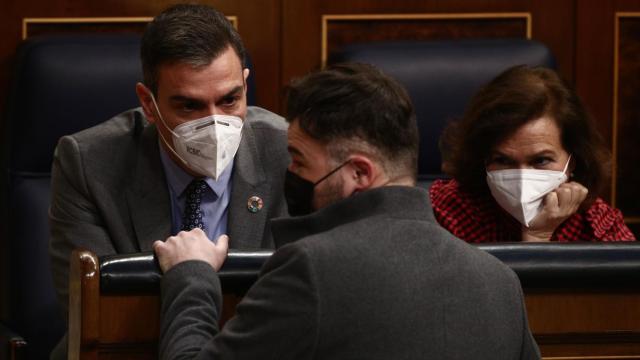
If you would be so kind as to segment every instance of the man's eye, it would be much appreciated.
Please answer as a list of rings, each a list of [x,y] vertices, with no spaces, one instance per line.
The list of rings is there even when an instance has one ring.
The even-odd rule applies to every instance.
[[[198,108],[197,104],[189,102],[185,103],[184,103],[181,109],[181,111],[186,112],[192,112],[198,109]]]
[[[233,106],[238,102],[239,98],[240,97],[226,97],[222,99],[222,105],[225,106],[229,107]]]

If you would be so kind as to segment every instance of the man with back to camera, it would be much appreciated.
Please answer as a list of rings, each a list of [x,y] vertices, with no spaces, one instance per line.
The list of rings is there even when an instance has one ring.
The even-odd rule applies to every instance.
[[[244,65],[245,50],[239,35],[222,13],[204,5],[178,5],[165,10],[148,25],[142,38],[141,51],[144,84],[138,83],[135,89],[142,107],[125,112],[98,126],[61,139],[56,150],[52,174],[52,199],[50,214],[52,236],[50,245],[55,284],[62,303],[67,307],[69,255],[74,248],[83,247],[100,255],[149,251],[154,240],[162,240],[180,231],[200,227],[208,239],[215,240],[222,234],[229,234],[232,248],[274,248],[267,219],[287,214],[282,189],[285,170],[289,160],[286,148],[286,123],[281,117],[257,107],[247,107],[246,98],[248,70]]]
[[[370,65],[344,64],[313,73],[293,83],[287,96],[288,147],[292,160],[286,175],[285,196],[293,217],[273,220],[271,228],[278,249],[262,268],[260,277],[236,308],[236,314],[220,331],[218,324],[222,296],[217,272],[226,258],[228,238],[223,235],[213,244],[199,228],[156,242],[154,248],[163,272],[160,347],[160,358],[307,359],[364,358],[373,359],[537,359],[541,356],[529,330],[520,284],[514,273],[498,260],[454,237],[436,224],[426,191],[416,186],[418,131],[412,105],[405,89]]]

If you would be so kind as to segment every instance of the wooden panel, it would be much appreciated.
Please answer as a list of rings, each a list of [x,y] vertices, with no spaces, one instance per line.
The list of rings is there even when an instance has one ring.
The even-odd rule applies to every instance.
[[[34,0],[21,2],[15,1],[3,2],[3,11],[0,11],[0,32],[3,41],[0,41],[0,115],[4,107],[4,103],[8,89],[13,57],[17,46],[22,38],[23,26],[23,18],[61,18],[65,19],[98,17],[103,18],[145,18],[152,17],[170,5],[184,2],[175,0],[150,2],[142,0],[133,0],[125,2],[113,0],[79,2],[74,0],[55,0],[47,1]],[[252,75],[256,77],[258,104],[276,112],[279,99],[279,74],[280,0],[248,0],[240,2],[229,0],[210,0],[201,2],[210,4],[229,16],[234,17],[237,21],[237,26],[254,64],[254,71]],[[50,23],[31,23],[28,31],[30,35],[60,30],[71,31],[132,31],[137,32],[142,30],[142,24],[133,22],[120,23],[116,26],[112,23],[67,23],[63,26]]]
[[[576,2],[576,67],[575,82],[577,91],[597,121],[599,131],[610,146],[612,154],[612,178],[608,191],[601,195],[615,206],[621,209],[629,226],[636,236],[640,237],[640,192],[636,189],[640,173],[638,169],[638,147],[636,139],[639,133],[637,102],[640,83],[632,76],[638,77],[638,66],[633,63],[638,61],[638,37],[636,20],[631,17],[625,20],[615,13],[640,12],[640,0],[609,1],[585,0]],[[615,99],[616,93],[620,93],[619,99]]]
[[[612,110],[612,92],[613,34],[613,1],[585,0],[577,2],[576,15],[576,78],[575,83],[577,92],[595,119],[598,125],[598,129],[605,141],[609,144],[611,139]],[[610,199],[610,194],[605,194],[606,198]]]
[[[282,72],[281,86],[285,86],[292,78],[301,76],[313,69],[320,67],[322,63],[323,16],[330,16],[326,34],[326,45],[330,47],[353,41],[405,38],[430,38],[491,37],[506,33],[522,37],[524,33],[522,19],[504,19],[443,19],[439,21],[434,18],[468,14],[488,14],[531,13],[531,37],[548,45],[556,56],[561,74],[569,80],[573,79],[574,4],[573,0],[563,0],[551,2],[529,1],[466,1],[462,0],[434,1],[407,0],[400,2],[391,0],[329,1],[313,0],[307,1],[283,0]],[[348,20],[359,17],[370,17],[370,20]],[[433,16],[432,20],[420,19],[421,16]],[[397,14],[407,17],[403,21]]]
[[[22,24],[22,40],[26,39],[31,36],[60,33],[94,33],[98,32],[113,33],[126,32],[142,34],[148,22],[152,21],[153,17],[70,17],[68,18],[24,18]],[[233,25],[237,29],[238,20],[236,16],[227,16],[227,18]]]
[[[100,297],[100,344],[119,343],[136,343],[153,342],[159,337],[159,323],[160,305],[158,296],[122,296],[109,295]],[[128,309],[126,308],[137,309],[137,311],[124,313],[114,312],[113,309]]]
[[[628,353],[638,353],[638,347],[631,347],[625,344],[617,345],[604,345],[596,342],[585,344],[577,344],[571,347],[565,344],[557,345],[544,345],[540,346],[543,360],[639,360],[640,356],[634,355],[595,355],[601,353],[609,354],[614,353],[619,353],[623,354]],[[577,353],[582,353],[590,355],[574,355]],[[543,354],[556,354],[548,356]]]
[[[640,335],[640,325],[637,321],[640,317],[640,293],[632,291],[618,292],[611,290],[592,291],[574,290],[555,291],[551,290],[526,290],[526,297],[527,311],[531,318],[530,325],[537,335],[545,335],[565,333],[612,332],[618,334],[633,334]],[[612,309],[624,309],[624,311],[612,311]]]
[[[22,40],[26,39],[31,36],[65,33],[117,33],[124,32],[137,33],[142,34],[146,25],[153,18],[149,17],[122,17],[120,18],[27,18],[23,19],[22,28]]]
[[[257,99],[258,105],[275,112],[279,112],[280,91],[279,82],[281,68],[280,51],[281,23],[280,4],[281,0],[245,0],[241,1],[227,0],[221,0],[213,1],[208,1],[228,15],[238,16],[238,30],[253,61],[254,69],[250,76],[255,77]]]
[[[575,41],[576,37],[575,18],[575,3],[578,1],[566,0],[564,1],[532,1],[527,9],[532,15],[532,38],[548,46],[556,58],[557,66],[559,72],[562,77],[571,83],[575,82]]]
[[[529,13],[497,13],[495,14],[397,14],[343,15],[323,15],[322,20],[322,62],[326,63],[327,55],[347,44],[391,40],[427,40],[450,39],[479,38],[521,37],[531,38],[531,18]]]
[[[99,310],[95,310],[98,316],[92,319],[99,327],[99,332],[91,339],[85,339],[89,347],[85,346],[83,350],[86,354],[90,350],[94,350],[98,359],[153,359],[157,358],[158,343],[160,326],[160,304],[158,296],[129,294],[130,295],[105,295],[99,297]],[[241,300],[241,296],[234,294],[223,294],[223,300],[224,306],[222,311],[220,323],[222,327],[226,321],[234,315],[236,305]]]
[[[613,135],[612,144],[614,159],[614,165],[613,169],[615,174],[612,190],[616,205],[622,210],[626,217],[627,222],[636,224],[640,223],[640,181],[640,153],[638,149],[638,139],[640,139],[640,86],[640,12],[636,13],[617,13],[615,24],[614,85],[614,104]]]
[[[525,299],[530,327],[545,359],[567,358],[576,359],[602,359],[607,358],[640,359],[640,292],[636,290],[617,290],[613,289],[597,290],[565,289],[525,289]],[[617,312],[616,309],[625,309]]]
[[[525,289],[525,299],[530,327],[541,349],[544,359],[640,359],[640,293],[636,290],[620,290],[598,291],[567,289],[541,289],[529,290]],[[157,342],[159,322],[158,297],[146,296],[106,296],[101,298],[100,338],[94,343],[99,359],[152,359],[157,355]],[[225,295],[223,317],[231,316],[241,297],[229,294]]]

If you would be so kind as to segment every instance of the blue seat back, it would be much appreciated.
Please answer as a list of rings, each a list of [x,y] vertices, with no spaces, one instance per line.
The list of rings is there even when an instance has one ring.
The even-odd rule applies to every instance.
[[[419,180],[428,181],[445,176],[441,172],[441,158],[438,148],[438,139],[448,121],[461,117],[467,104],[471,98],[481,87],[507,68],[522,64],[555,68],[555,59],[547,47],[537,42],[524,39],[485,39],[479,40],[413,41],[402,41],[363,43],[346,46],[329,55],[329,63],[346,62],[359,62],[373,64],[405,86],[414,104],[420,133]]]
[[[47,359],[50,351],[65,332],[66,322],[58,305],[52,280],[49,256],[49,229],[47,213],[50,201],[50,174],[53,152],[59,138],[92,126],[138,104],[134,84],[142,79],[139,57],[139,35],[70,35],[33,38],[21,45],[17,53],[13,85],[8,102],[5,170],[7,183],[8,233],[3,244],[9,255],[9,296],[7,324],[27,341],[27,354],[29,359]]]

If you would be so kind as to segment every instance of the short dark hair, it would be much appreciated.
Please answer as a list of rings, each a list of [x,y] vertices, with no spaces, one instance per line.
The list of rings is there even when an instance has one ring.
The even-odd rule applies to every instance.
[[[333,65],[294,81],[288,88],[286,112],[287,122],[298,121],[301,129],[311,137],[327,145],[330,154],[334,161],[343,161],[335,157],[346,156],[343,152],[358,149],[358,144],[362,144],[375,152],[381,162],[384,169],[391,176],[391,172],[403,172],[395,175],[411,175],[415,181],[417,170],[417,160],[419,137],[413,105],[406,91],[400,84],[371,65],[351,63]]]
[[[554,120],[560,131],[561,141],[564,150],[571,154],[571,161],[575,166],[571,178],[588,188],[589,194],[583,205],[588,206],[595,200],[610,175],[609,165],[610,155],[595,127],[593,120],[572,88],[558,76],[556,72],[546,68],[521,65],[506,70],[485,86],[474,96],[460,121],[452,123],[446,128],[441,139],[440,145],[445,161],[445,170],[460,183],[461,187],[467,191],[477,194],[489,192],[486,182],[486,163],[495,147],[514,133],[525,124],[540,117],[547,116]]]
[[[184,62],[197,67],[209,65],[214,59],[231,46],[239,58],[243,67],[245,63],[245,49],[239,34],[227,18],[220,12],[206,5],[188,4],[181,4],[170,7],[155,17],[153,21],[148,24],[143,35],[141,45],[141,57],[144,80],[145,83],[156,95],[157,91],[158,69],[160,65],[173,62]]]

